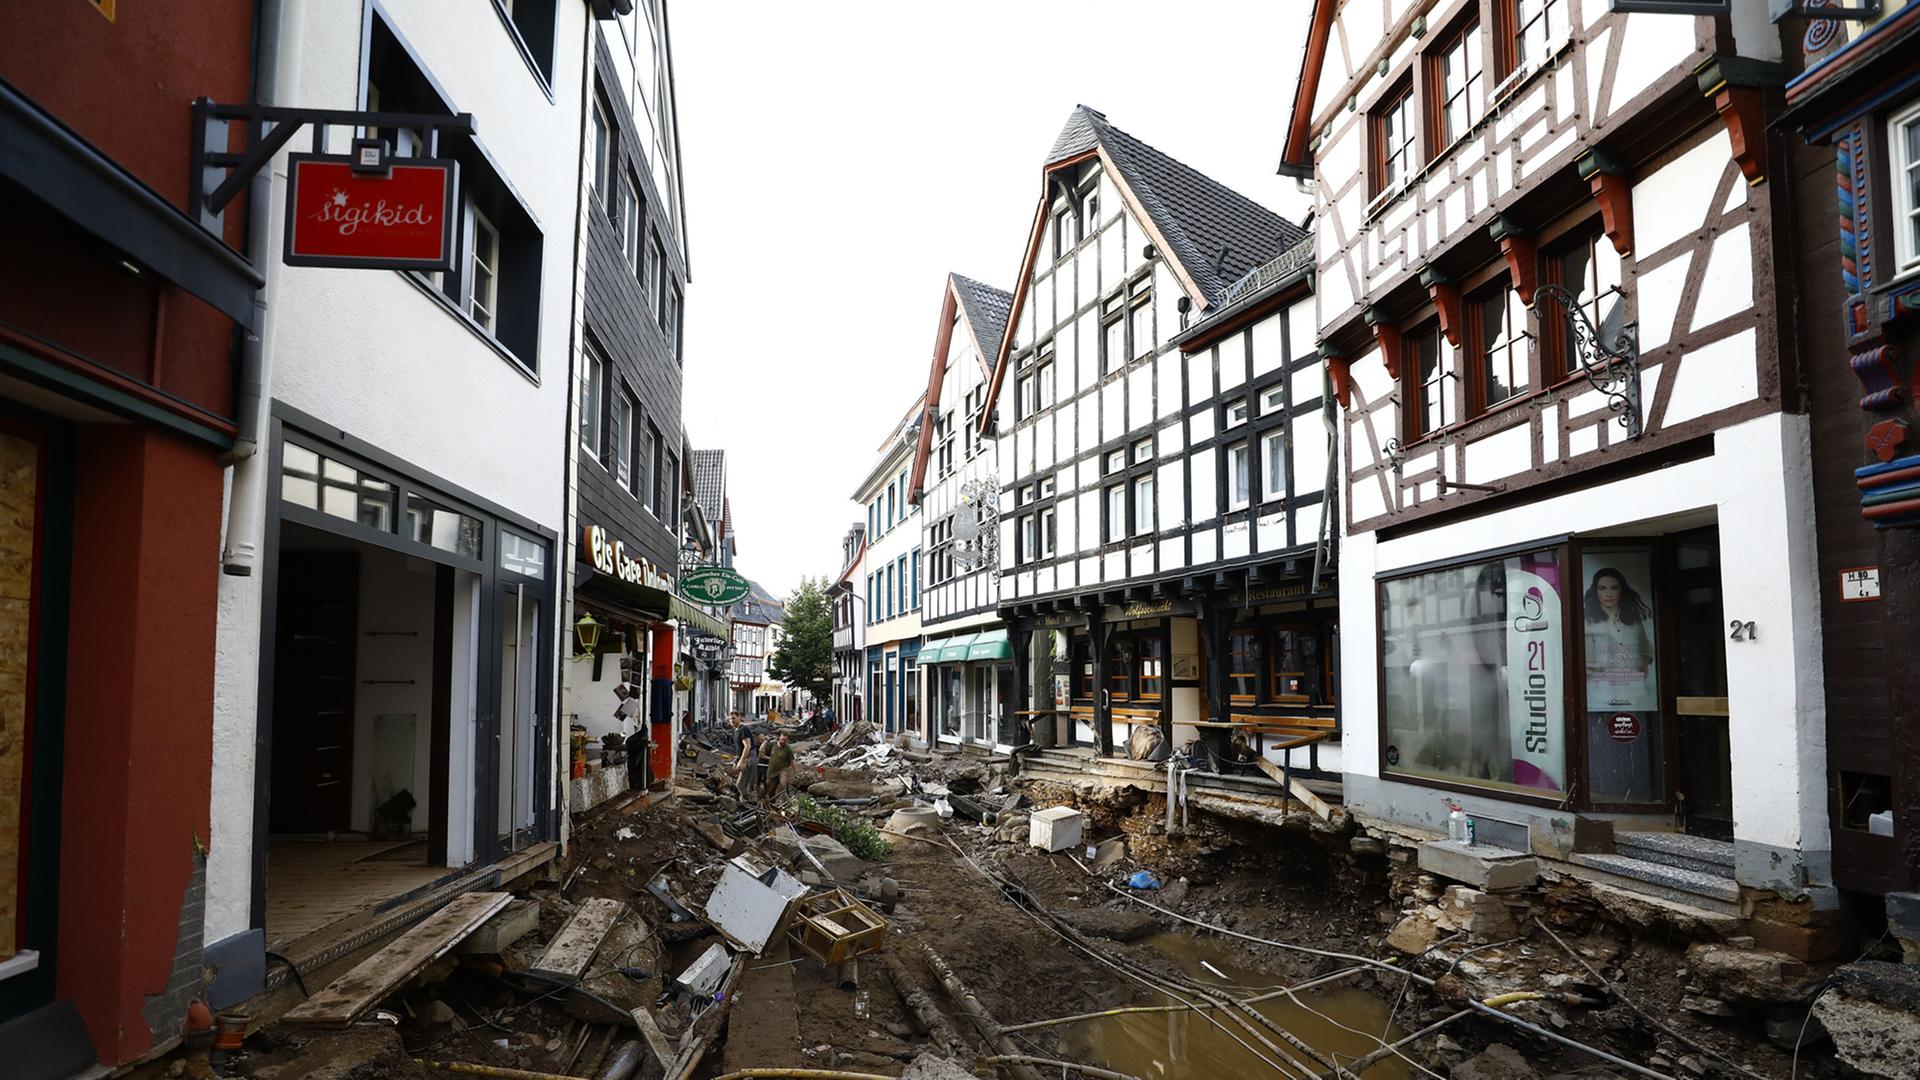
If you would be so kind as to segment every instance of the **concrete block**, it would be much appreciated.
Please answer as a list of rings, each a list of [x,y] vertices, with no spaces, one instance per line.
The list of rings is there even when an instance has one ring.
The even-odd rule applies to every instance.
[[[1029,841],[1031,845],[1050,852],[1057,852],[1073,848],[1081,844],[1084,831],[1084,816],[1078,811],[1069,807],[1054,807],[1039,811],[1031,815]]]
[[[1526,888],[1536,883],[1539,876],[1538,862],[1532,855],[1482,844],[1470,846],[1456,841],[1430,841],[1418,845],[1419,866],[1422,870],[1488,891]]]
[[[1126,841],[1124,837],[1112,837],[1088,847],[1090,864],[1094,870],[1104,870],[1124,859],[1127,853]]]
[[[498,955],[503,953],[515,942],[538,928],[540,911],[539,905],[531,901],[515,901],[490,919],[477,930],[455,946],[455,951],[464,954]]]

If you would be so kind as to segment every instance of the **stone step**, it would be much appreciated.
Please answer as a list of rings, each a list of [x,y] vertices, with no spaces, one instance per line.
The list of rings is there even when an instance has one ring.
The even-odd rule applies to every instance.
[[[1619,854],[1574,854],[1572,865],[1578,875],[1633,891],[1697,906],[1707,910],[1730,915],[1740,915],[1740,889],[1736,883],[1724,877]]]
[[[1618,854],[1732,880],[1734,875],[1734,848],[1731,842],[1680,833],[1637,831],[1615,833],[1615,846]]]

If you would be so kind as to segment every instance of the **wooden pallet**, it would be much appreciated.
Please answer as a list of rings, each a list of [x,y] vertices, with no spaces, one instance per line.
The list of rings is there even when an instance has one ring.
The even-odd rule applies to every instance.
[[[571,981],[582,977],[600,945],[626,908],[620,900],[597,898],[585,902],[547,945],[540,956],[529,969],[532,974]]]
[[[507,906],[512,896],[502,892],[480,892],[461,895],[326,986],[282,1018],[289,1024],[322,1027],[345,1027],[404,984]]]

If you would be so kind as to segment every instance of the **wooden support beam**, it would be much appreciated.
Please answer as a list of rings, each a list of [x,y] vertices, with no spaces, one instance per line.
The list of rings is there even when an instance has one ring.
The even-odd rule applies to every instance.
[[[582,977],[601,943],[625,909],[625,905],[616,899],[596,898],[583,904],[554,937],[529,970],[532,974],[563,980],[572,980]]]
[[[287,1024],[343,1028],[398,989],[430,963],[452,950],[455,945],[508,905],[511,894],[496,892],[463,894],[323,988],[282,1018]]]
[[[1300,780],[1287,776],[1285,771],[1263,756],[1255,758],[1256,765],[1268,776],[1283,786],[1283,807],[1286,794],[1298,799],[1321,821],[1331,820],[1332,807],[1308,788]]]

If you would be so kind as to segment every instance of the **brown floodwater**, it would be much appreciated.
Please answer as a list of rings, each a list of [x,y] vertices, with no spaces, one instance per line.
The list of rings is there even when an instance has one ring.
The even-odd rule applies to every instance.
[[[1062,1050],[1066,1057],[1145,1078],[1233,1077],[1255,1080],[1276,1073],[1210,1021],[1184,1010],[1178,1012],[1125,1014],[1077,1023],[1063,1029]],[[1389,1005],[1366,990],[1333,984],[1298,995],[1300,1003],[1284,997],[1256,1004],[1254,1008],[1331,1060],[1344,1064],[1379,1048],[1378,1035],[1391,1043],[1406,1033],[1389,1021]],[[1143,941],[1177,962],[1191,980],[1242,997],[1282,987],[1285,981],[1234,962],[1239,953],[1231,942],[1164,931]],[[1405,1080],[1413,1074],[1406,1062],[1391,1056],[1364,1071],[1364,1080]],[[1228,1029],[1257,1048],[1261,1044],[1223,1016]],[[1263,1027],[1262,1033],[1275,1043],[1285,1043]],[[1208,970],[1203,960],[1225,976]],[[1305,1056],[1288,1047],[1296,1058]]]

